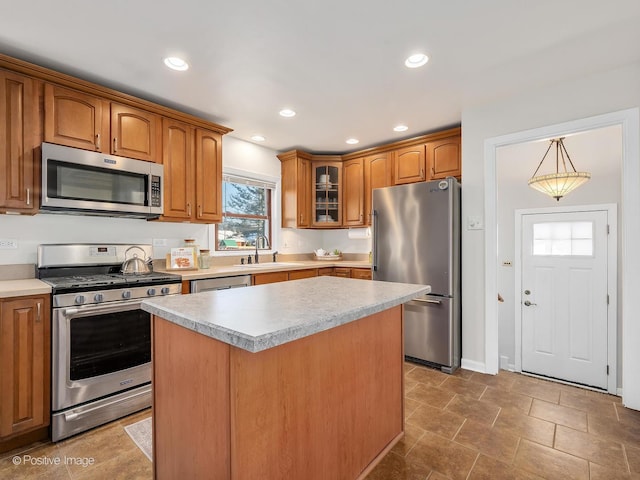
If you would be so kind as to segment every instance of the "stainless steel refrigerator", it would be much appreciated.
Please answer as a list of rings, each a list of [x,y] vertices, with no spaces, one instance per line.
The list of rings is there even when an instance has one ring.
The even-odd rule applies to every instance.
[[[383,281],[424,284],[431,286],[431,293],[405,304],[404,318],[405,354],[406,359],[439,367],[445,372],[451,373],[460,366],[461,346],[460,269],[460,186],[454,177],[443,180],[388,187],[373,190],[373,279]]]

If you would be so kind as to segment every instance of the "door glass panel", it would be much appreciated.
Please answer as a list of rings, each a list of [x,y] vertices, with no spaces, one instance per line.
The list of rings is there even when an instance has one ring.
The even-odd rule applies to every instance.
[[[533,224],[533,255],[540,256],[552,255],[555,256],[593,256],[593,222],[579,221],[577,222],[550,222]]]
[[[70,380],[79,380],[122,370],[150,362],[151,354],[150,314],[140,309],[76,318],[71,320],[70,335]]]

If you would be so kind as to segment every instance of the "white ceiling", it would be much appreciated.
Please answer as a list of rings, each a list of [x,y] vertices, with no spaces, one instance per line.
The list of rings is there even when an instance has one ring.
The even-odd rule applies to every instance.
[[[234,129],[233,136],[247,141],[256,132],[268,137],[264,145],[279,151],[297,147],[317,152],[347,152],[459,124],[463,109],[549,84],[640,60],[640,2],[636,0],[447,0],[297,0],[246,0],[230,1],[194,0],[111,0],[103,2],[88,0],[0,0],[0,52],[21,58],[201,116]],[[161,62],[166,55],[182,55],[192,66],[185,74],[168,70]],[[404,58],[420,50],[432,58],[426,66],[412,71],[403,66]],[[286,106],[299,112],[292,119],[279,118],[278,111]],[[395,134],[391,128],[400,122],[409,125],[409,131]],[[361,140],[355,147],[344,143],[350,136]]]

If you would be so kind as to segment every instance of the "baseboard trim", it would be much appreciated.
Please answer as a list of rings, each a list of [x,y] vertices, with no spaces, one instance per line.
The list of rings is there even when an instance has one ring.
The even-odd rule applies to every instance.
[[[461,368],[481,373],[485,373],[486,372],[486,368],[485,363],[467,359],[462,358],[461,363]]]

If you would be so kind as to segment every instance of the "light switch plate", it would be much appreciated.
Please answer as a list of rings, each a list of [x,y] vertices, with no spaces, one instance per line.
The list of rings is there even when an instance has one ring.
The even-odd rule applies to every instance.
[[[484,229],[484,225],[483,220],[481,216],[468,216],[467,219],[467,230],[480,230]]]

